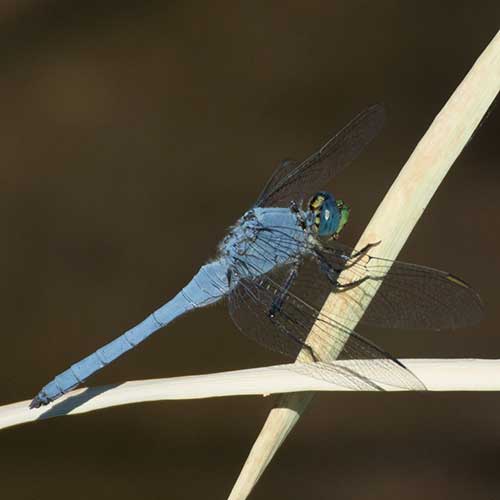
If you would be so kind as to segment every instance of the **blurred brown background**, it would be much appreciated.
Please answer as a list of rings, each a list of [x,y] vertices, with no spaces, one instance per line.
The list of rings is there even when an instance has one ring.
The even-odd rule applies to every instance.
[[[498,1],[464,2],[263,2],[3,1],[0,5],[0,214],[3,238],[0,247],[2,333],[0,399],[4,403],[30,398],[56,374],[127,329],[177,292],[210,255],[225,231],[253,201],[282,157],[304,157],[364,107],[384,101],[390,118],[383,134],[358,162],[328,187],[354,207],[343,240],[353,245],[420,136],[499,27]],[[500,497],[500,398],[499,394],[319,394],[255,489],[252,499],[491,499]],[[83,416],[52,420],[2,431],[0,438],[1,496],[10,499],[222,499],[226,497],[273,402],[258,397],[136,405]],[[499,111],[494,110],[454,166],[404,248],[401,258],[453,271],[475,285],[487,304],[487,318],[479,328],[449,333],[363,331],[399,357],[500,357],[499,305]],[[284,361],[237,334],[223,305],[185,316],[90,381],[95,385],[134,379],[201,373],[257,366]]]

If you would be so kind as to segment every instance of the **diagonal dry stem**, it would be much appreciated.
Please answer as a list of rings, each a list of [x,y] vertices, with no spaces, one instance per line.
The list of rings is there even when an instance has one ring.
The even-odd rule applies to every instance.
[[[392,260],[396,258],[414,227],[451,166],[467,143],[500,89],[500,31],[480,56],[472,68],[435,119],[415,149],[380,205],[360,239],[356,248],[361,248],[370,243],[382,241],[370,254]],[[293,393],[283,395],[269,415],[229,496],[229,500],[243,500],[248,496],[273,456],[313,397],[313,393]],[[332,295],[326,300],[321,312],[334,317],[341,311],[343,318],[350,314],[349,321],[345,326],[354,328],[368,305],[371,294],[363,294],[363,284],[344,294]],[[347,293],[356,295],[357,300],[361,301],[362,307],[357,307],[355,311],[348,306]],[[340,350],[332,347],[328,357],[337,358]],[[314,345],[315,325],[310,332],[308,343]],[[305,354],[301,354],[298,359],[303,359]]]

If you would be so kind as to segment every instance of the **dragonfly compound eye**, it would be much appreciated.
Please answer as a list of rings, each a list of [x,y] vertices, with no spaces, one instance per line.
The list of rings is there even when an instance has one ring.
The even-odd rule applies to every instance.
[[[309,208],[313,215],[313,226],[319,235],[325,237],[336,236],[347,220],[343,220],[342,226],[340,226],[342,210],[343,210],[343,201],[342,204],[342,208],[339,208],[338,203],[330,193],[324,192],[319,192],[314,195],[309,203]],[[348,218],[348,208],[346,213]]]

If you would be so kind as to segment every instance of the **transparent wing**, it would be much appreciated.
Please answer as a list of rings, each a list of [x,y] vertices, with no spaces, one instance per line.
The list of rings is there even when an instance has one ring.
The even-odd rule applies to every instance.
[[[325,364],[321,363],[321,369],[314,363],[301,365],[302,369],[312,376],[327,380],[351,389],[370,389],[383,390],[383,386],[393,386],[410,390],[425,390],[423,383],[396,359],[353,331],[347,329],[334,319],[322,314],[304,299],[311,292],[302,288],[304,282],[294,280],[290,281],[290,276],[295,274],[295,263],[276,268],[271,272],[256,279],[241,278],[229,297],[229,308],[231,316],[238,327],[244,334],[266,347],[294,359],[303,348],[309,353],[311,361],[334,361],[329,354],[329,345],[341,352],[339,359],[351,360],[348,367],[339,363]],[[315,325],[314,340],[306,339],[314,323]]]
[[[447,272],[414,264],[377,258],[369,255],[360,256],[358,259],[349,257],[354,253],[353,249],[331,240],[314,250],[314,258],[320,262],[323,272],[330,276],[330,291],[340,293],[358,280],[363,280],[363,292],[373,297],[361,320],[365,324],[380,327],[439,330],[460,328],[477,324],[483,316],[483,304],[478,293],[461,279]],[[352,279],[351,283],[340,280],[341,287],[334,281],[345,267],[349,267],[349,275]],[[353,300],[352,307],[360,307]]]
[[[325,188],[329,180],[352,162],[375,137],[381,129],[385,120],[385,112],[383,107],[379,105],[374,105],[359,114],[315,153],[302,162],[291,160],[284,160],[273,174],[256,202],[255,206],[286,206],[293,200],[299,204],[309,199],[317,192]]]
[[[361,324],[389,328],[439,330],[466,327],[477,324],[483,318],[483,304],[478,293],[461,279],[447,272],[414,264],[377,258],[364,253],[354,258],[355,253],[353,249],[334,240],[308,240],[304,246],[300,260],[300,271],[295,279],[296,285],[300,287],[301,293],[300,297],[317,310],[321,310],[326,297],[331,293],[340,294],[351,288],[362,284],[362,293],[370,296],[371,302],[361,318]],[[295,240],[294,235],[279,228],[271,228],[268,232],[262,234],[254,244],[263,258],[287,251],[287,240],[291,249]],[[351,309],[360,308],[357,294],[348,294],[346,300],[350,300]],[[338,315],[335,320],[345,322],[347,318]],[[341,275],[344,270],[348,271]]]

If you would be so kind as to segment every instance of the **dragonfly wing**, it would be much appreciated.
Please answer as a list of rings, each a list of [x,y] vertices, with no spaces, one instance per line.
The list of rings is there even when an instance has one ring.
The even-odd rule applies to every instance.
[[[270,206],[265,200],[269,202],[273,199],[272,195],[280,184],[284,178],[290,177],[299,166],[301,162],[293,159],[286,159],[281,161],[267,182],[258,199],[256,206]]]
[[[383,390],[383,386],[392,386],[412,390],[425,390],[423,383],[396,359],[355,332],[344,327],[336,320],[327,316],[308,303],[302,296],[304,281],[289,279],[295,273],[295,264],[287,264],[276,268],[271,272],[254,279],[241,278],[229,296],[229,308],[232,319],[244,334],[266,347],[295,359],[302,349],[308,353],[311,361],[335,361],[329,354],[331,344],[340,354],[339,359],[350,360],[349,364],[335,363],[321,364],[321,368],[315,363],[301,365],[303,369],[313,376],[319,377],[351,389],[374,389]],[[308,339],[308,333],[315,324],[314,339]],[[301,263],[298,276],[302,273]],[[322,289],[319,293],[324,293],[327,289]]]
[[[367,255],[358,260],[349,258],[355,251],[332,240],[315,249],[315,258],[323,263],[323,268],[333,269],[337,274],[345,268],[351,266],[348,272],[354,282],[363,279],[363,293],[373,297],[361,320],[365,324],[380,327],[439,330],[471,326],[479,322],[483,315],[483,305],[479,294],[461,279],[449,273],[431,268],[404,262],[387,260]],[[330,286],[333,293],[342,293],[343,289]],[[358,307],[353,300],[352,307]],[[324,284],[324,280],[319,281]]]
[[[330,293],[341,294],[347,289],[359,286],[362,293],[369,296],[371,301],[367,309],[359,312],[362,324],[380,327],[435,330],[450,329],[471,326],[479,322],[483,315],[483,305],[479,294],[461,279],[449,273],[431,268],[414,264],[377,258],[366,254],[356,258],[352,257],[356,252],[351,248],[332,239],[325,239],[308,240],[304,246],[300,260],[300,272],[294,281],[296,287],[300,287],[300,297],[317,310],[321,310],[326,298]],[[293,234],[286,234],[278,228],[272,228],[255,243],[261,256],[271,256],[287,248],[287,238],[290,238],[290,247],[295,240]],[[360,308],[359,293],[345,294],[345,300],[350,302],[351,309]],[[346,323],[347,319],[340,314],[334,319]],[[279,230],[280,239],[274,235]],[[268,262],[274,261],[269,257]]]
[[[292,200],[299,204],[309,199],[317,192],[324,189],[329,180],[350,164],[375,137],[381,129],[385,120],[385,111],[381,105],[374,105],[359,114],[340,131],[321,147],[318,151],[302,162],[296,162],[292,160],[284,160],[273,174],[256,202],[256,206],[287,206]]]

